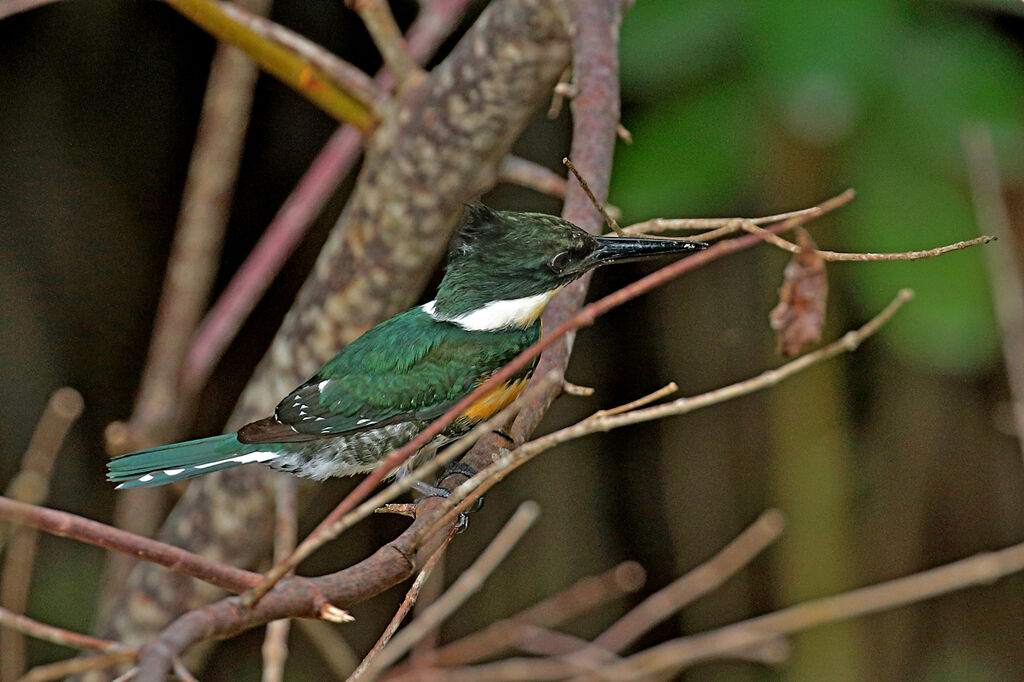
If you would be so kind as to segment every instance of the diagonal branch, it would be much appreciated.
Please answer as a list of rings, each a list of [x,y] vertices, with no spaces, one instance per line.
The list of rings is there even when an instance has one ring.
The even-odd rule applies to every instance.
[[[347,0],[347,4],[357,12],[368,30],[386,65],[395,78],[399,91],[405,86],[411,76],[421,73],[410,53],[386,1],[382,0]]]
[[[0,496],[0,518],[33,528],[61,537],[66,537],[137,557],[218,586],[231,591],[240,592],[254,584],[260,578],[258,574],[215,562],[182,549],[69,513],[20,502]]]
[[[165,0],[168,4],[219,40],[241,49],[264,70],[292,88],[339,121],[351,123],[365,134],[372,131],[376,123],[376,116],[371,103],[360,100],[357,95],[340,89],[331,77],[307,59],[280,45],[265,38],[251,28],[230,18],[221,5],[213,0]]]

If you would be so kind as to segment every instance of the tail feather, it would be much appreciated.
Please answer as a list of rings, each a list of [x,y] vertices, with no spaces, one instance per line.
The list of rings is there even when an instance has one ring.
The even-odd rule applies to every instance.
[[[275,445],[261,444],[241,444],[234,434],[223,435],[161,446],[115,458],[108,462],[107,480],[118,483],[117,489],[145,486],[156,486],[254,462],[265,462],[273,459],[281,453],[273,451]]]

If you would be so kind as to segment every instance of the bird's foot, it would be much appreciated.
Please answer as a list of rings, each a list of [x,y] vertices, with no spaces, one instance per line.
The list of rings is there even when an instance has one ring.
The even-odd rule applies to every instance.
[[[471,467],[461,462],[453,462],[446,466],[437,481],[438,484],[450,475],[457,474],[470,478],[476,475],[477,471]],[[452,492],[442,487],[428,484],[422,481],[415,481],[411,487],[424,496],[432,496],[448,498]],[[478,511],[483,507],[483,497],[479,497],[472,506],[460,514],[457,521],[456,532],[460,533],[468,529],[468,514]]]

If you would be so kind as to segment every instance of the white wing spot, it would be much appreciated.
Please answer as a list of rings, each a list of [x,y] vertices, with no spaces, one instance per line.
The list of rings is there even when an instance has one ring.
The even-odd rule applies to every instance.
[[[317,384],[318,391],[322,392],[329,382],[329,380],[325,380],[320,382]]]
[[[184,468],[179,468],[177,469],[172,469],[164,470],[163,472],[166,476],[173,477],[178,475],[184,472]]]
[[[145,474],[138,479],[139,482],[148,482],[153,480],[155,475],[151,474]]]
[[[372,420],[366,419],[361,419],[357,420],[357,425],[360,425],[376,423]]]

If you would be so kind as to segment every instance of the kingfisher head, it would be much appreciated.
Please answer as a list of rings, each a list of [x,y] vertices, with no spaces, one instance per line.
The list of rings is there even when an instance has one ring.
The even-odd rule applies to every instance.
[[[664,255],[692,253],[708,247],[705,243],[670,239],[594,236],[569,222],[555,216],[537,213],[494,211],[477,202],[466,206],[460,227],[450,246],[446,273],[439,287],[437,299],[422,308],[436,319],[453,322],[469,330],[492,330],[515,326],[526,327],[536,321],[548,301],[562,288],[592,269],[605,264],[640,260]]]

